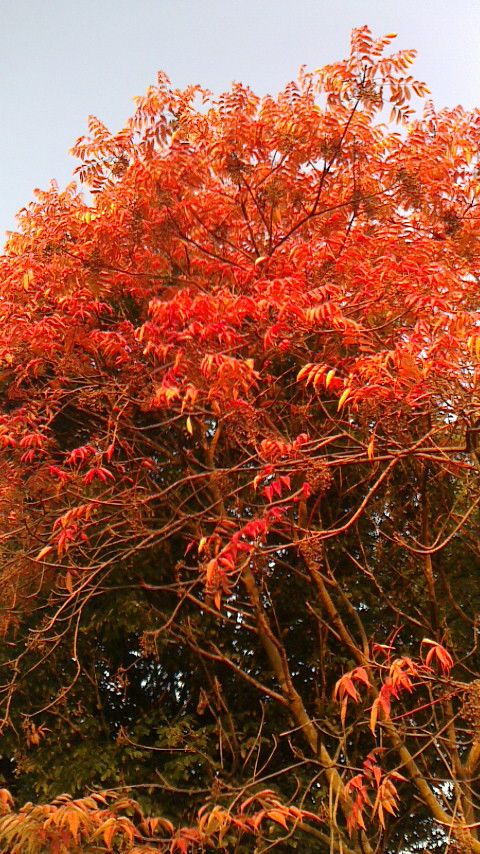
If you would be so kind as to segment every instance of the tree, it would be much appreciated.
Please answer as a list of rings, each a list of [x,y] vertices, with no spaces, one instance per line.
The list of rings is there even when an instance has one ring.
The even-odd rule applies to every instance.
[[[429,91],[408,73],[414,52],[385,53],[393,34],[376,41],[366,27],[354,31],[349,59],[311,73],[305,71],[276,98],[259,98],[241,84],[217,98],[198,87],[177,91],[161,73],[124,129],[113,135],[96,118],[74,149],[89,202],[71,185],[62,193],[54,186],[23,211],[1,259],[1,378],[2,774],[0,837],[4,851],[236,851],[288,850],[355,852],[433,850],[480,851],[478,781],[480,760],[478,619],[480,598],[478,463],[480,331],[478,327],[480,115],[457,108],[436,113],[430,101],[419,118],[410,103]]]

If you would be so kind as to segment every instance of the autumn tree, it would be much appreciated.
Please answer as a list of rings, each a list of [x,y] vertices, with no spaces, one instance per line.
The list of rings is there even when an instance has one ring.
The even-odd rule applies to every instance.
[[[480,112],[436,109],[424,100],[429,91],[409,73],[415,52],[387,53],[393,34],[376,41],[366,27],[354,31],[349,59],[301,76],[276,97],[260,98],[242,84],[217,98],[195,85],[178,92],[161,73],[123,130],[113,135],[95,118],[74,149],[88,201],[73,184],[61,193],[54,186],[22,212],[0,263],[1,708],[1,850],[7,852],[163,852],[300,850],[354,854],[423,850],[480,852],[479,459],[479,276]]]

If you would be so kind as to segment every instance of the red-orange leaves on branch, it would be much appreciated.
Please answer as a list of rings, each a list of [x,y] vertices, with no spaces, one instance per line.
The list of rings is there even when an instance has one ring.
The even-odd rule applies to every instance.
[[[378,754],[383,751],[372,751],[363,762],[362,772],[357,774],[348,781],[345,787],[345,794],[351,798],[352,804],[347,820],[347,825],[350,836],[357,830],[367,830],[366,821],[374,821],[378,819],[381,828],[385,829],[385,814],[393,815],[397,813],[399,797],[395,781],[404,781],[405,777],[396,772],[384,775],[381,767],[378,763]]]
[[[135,105],[134,115],[117,134],[93,117],[74,149],[87,197],[73,184],[61,193],[54,184],[23,211],[0,261],[0,773],[25,807],[8,814],[9,800],[0,796],[0,849],[7,851],[121,851],[130,854],[289,850],[338,854],[455,849],[480,854],[479,770],[480,456],[480,218],[480,113],[461,109],[435,111],[411,67],[415,55],[361,27],[353,32],[349,57],[325,68],[302,72],[276,96],[259,97],[242,83],[217,96],[197,86],[176,90],[163,72]],[[79,795],[105,788],[136,795],[131,799]]]
[[[359,702],[359,694],[356,685],[361,684],[368,687],[370,686],[368,675],[364,667],[359,667],[348,673],[344,674],[336,683],[334,691],[334,697],[340,701],[341,705],[341,721],[344,726],[349,698],[355,703]]]
[[[452,656],[445,647],[436,641],[425,638],[422,641],[422,646],[427,647],[428,651],[425,657],[425,663],[427,667],[434,663],[435,663],[445,677],[449,675],[454,663]]]

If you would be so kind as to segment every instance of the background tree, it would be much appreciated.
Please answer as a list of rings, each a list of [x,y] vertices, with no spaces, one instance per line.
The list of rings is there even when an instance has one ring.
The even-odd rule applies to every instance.
[[[375,41],[367,27],[354,31],[350,58],[312,73],[305,71],[276,98],[259,98],[241,84],[217,98],[197,87],[174,91],[164,74],[147,92],[124,130],[113,135],[95,118],[75,148],[89,203],[72,187],[37,194],[1,258],[1,378],[2,768],[5,784],[0,836],[5,851],[98,851],[283,850],[361,852],[438,849],[480,852],[478,774],[480,760],[478,431],[479,113],[426,109],[417,119],[410,100],[429,91],[408,73],[415,53],[384,54],[393,35]],[[19,802],[35,801],[14,812],[8,788]]]

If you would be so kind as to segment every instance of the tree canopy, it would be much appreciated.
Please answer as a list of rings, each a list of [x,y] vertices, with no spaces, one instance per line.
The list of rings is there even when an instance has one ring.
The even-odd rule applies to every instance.
[[[426,86],[409,75],[414,51],[389,52],[393,34],[378,40],[364,27],[353,31],[350,56],[342,62],[302,74],[276,97],[259,97],[240,83],[217,97],[197,86],[176,91],[163,73],[137,102],[134,115],[119,134],[90,117],[88,133],[73,148],[85,194],[75,186],[41,192],[23,212],[0,260],[1,735],[0,850],[12,854],[88,852],[312,851],[345,854],[428,851],[480,852],[480,657],[479,436],[480,112],[434,110]]]

